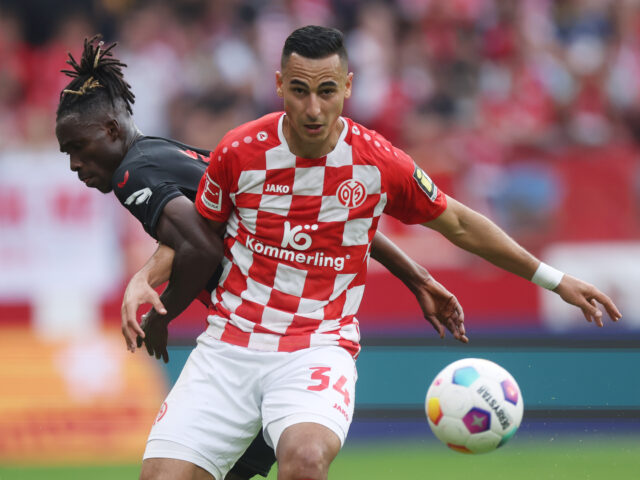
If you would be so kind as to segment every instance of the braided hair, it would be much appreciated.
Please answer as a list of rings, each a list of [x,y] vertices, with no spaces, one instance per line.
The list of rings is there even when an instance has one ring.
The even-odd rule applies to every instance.
[[[112,49],[118,44],[114,43],[103,49],[104,43],[100,34],[85,39],[83,52],[79,64],[69,52],[69,59],[66,63],[70,65],[73,69],[60,71],[73,79],[61,92],[59,103],[56,114],[57,119],[72,111],[82,109],[108,101],[115,107],[120,101],[124,102],[127,111],[132,114],[132,106],[135,101],[135,97],[130,86],[124,79],[122,68],[127,66],[118,59],[113,57]]]

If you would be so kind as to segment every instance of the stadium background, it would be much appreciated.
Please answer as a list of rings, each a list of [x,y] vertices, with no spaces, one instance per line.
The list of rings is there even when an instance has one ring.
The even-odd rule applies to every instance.
[[[85,188],[69,170],[66,157],[58,151],[53,130],[58,94],[68,79],[60,73],[69,50],[78,57],[83,38],[98,32],[119,43],[116,54],[129,65],[124,74],[136,93],[135,119],[142,131],[212,148],[227,129],[281,106],[272,86],[283,40],[294,27],[312,23],[336,26],[345,32],[356,83],[345,114],[375,129],[413,156],[443,190],[497,221],[507,232],[545,261],[592,282],[611,295],[624,314],[623,321],[597,329],[549,293],[459,251],[431,232],[384,219],[380,228],[457,295],[465,310],[469,346],[439,340],[421,316],[415,301],[399,282],[372,262],[360,315],[363,340],[355,421],[343,456],[363,471],[398,441],[419,460],[409,475],[398,472],[412,461],[394,457],[367,478],[423,478],[417,470],[466,462],[465,476],[487,464],[493,471],[510,457],[529,451],[560,466],[570,458],[590,471],[632,479],[640,437],[640,304],[637,293],[640,282],[640,2],[633,0],[402,0],[396,1],[322,0],[256,1],[0,0],[0,479],[25,478],[34,464],[42,478],[52,478],[55,465],[70,468],[61,478],[83,478],[76,465],[99,465],[97,472],[137,464],[157,408],[204,324],[204,310],[194,306],[172,324],[171,364],[166,368],[142,354],[128,355],[119,334],[119,302],[126,281],[155,247],[113,197]],[[507,448],[473,464],[433,443],[421,407],[429,380],[448,362],[468,355],[497,360],[514,374],[524,393],[526,411],[523,426]],[[612,445],[620,456],[596,457],[595,446]],[[109,478],[129,478],[136,469],[112,474]],[[556,471],[555,478],[586,478]]]

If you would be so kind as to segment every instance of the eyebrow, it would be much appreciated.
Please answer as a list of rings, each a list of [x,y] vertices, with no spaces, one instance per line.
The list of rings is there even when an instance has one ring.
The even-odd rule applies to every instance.
[[[73,140],[69,140],[60,145],[60,152],[66,153],[65,152],[72,146],[78,143],[78,140],[72,139]]]
[[[327,87],[336,87],[338,86],[337,82],[330,80],[331,81],[326,81],[321,83],[318,87],[318,88]],[[295,79],[291,80],[290,85],[297,85],[302,86],[309,89],[309,85],[305,82],[304,82],[300,80]]]

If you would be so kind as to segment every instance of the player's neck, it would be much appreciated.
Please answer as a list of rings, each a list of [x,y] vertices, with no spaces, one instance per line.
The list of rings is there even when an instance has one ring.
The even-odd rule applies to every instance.
[[[127,138],[125,142],[125,146],[126,150],[124,153],[126,154],[132,146],[139,138],[143,136],[142,132],[138,128],[133,121],[128,126],[126,134]]]

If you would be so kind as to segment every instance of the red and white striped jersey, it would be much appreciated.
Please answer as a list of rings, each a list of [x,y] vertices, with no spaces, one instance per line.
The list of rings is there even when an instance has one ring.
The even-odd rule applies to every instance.
[[[196,201],[197,210],[206,218],[227,223],[222,275],[218,287],[212,294],[208,332],[221,341],[265,351],[293,351],[312,346],[340,345],[356,357],[359,351],[359,328],[355,316],[363,295],[370,247],[381,213],[387,213],[406,223],[422,223],[436,218],[446,207],[446,198],[410,157],[376,133],[346,118],[341,118],[345,126],[334,150],[324,157],[316,159],[300,158],[291,153],[282,130],[283,113],[279,111],[243,125],[229,132],[211,155],[210,163],[200,183]]]

